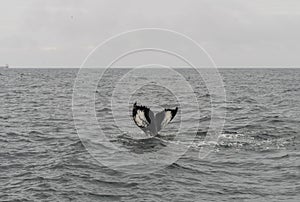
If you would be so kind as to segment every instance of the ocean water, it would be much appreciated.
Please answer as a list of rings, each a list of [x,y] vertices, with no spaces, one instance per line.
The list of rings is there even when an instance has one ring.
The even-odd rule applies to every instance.
[[[223,80],[226,94],[226,106],[222,105],[219,109],[226,111],[225,124],[217,140],[207,141],[206,136],[210,126],[212,97],[201,77],[193,69],[176,69],[182,77],[174,77],[160,69],[147,69],[130,75],[130,69],[114,69],[104,72],[102,79],[98,80],[97,70],[87,70],[83,72],[84,78],[81,85],[76,87],[78,69],[1,69],[0,77],[0,201],[300,201],[300,69],[220,69],[220,75]],[[135,125],[130,116],[132,104],[136,101],[141,104],[149,106],[157,112],[163,108],[179,106],[179,112],[172,123],[163,130],[158,138],[149,138]],[[199,114],[196,113],[191,102],[192,98],[183,87],[182,80],[190,84],[198,103]],[[178,96],[171,89],[161,86],[159,80],[181,92]],[[210,153],[203,158],[200,154],[203,148],[209,148]],[[189,129],[181,133],[181,123]],[[145,85],[152,77],[158,80]],[[88,94],[91,88],[94,93],[91,98]],[[180,96],[188,96],[179,103]],[[91,106],[96,114],[89,114]],[[90,86],[96,82],[96,89]],[[112,144],[118,149],[111,149]],[[165,150],[169,145],[171,150]],[[179,132],[180,138],[176,139]]]

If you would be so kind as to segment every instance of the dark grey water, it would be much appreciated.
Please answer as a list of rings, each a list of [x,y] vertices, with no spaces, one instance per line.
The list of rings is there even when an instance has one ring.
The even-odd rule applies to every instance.
[[[9,69],[0,71],[0,174],[0,201],[204,201],[298,201],[300,197],[300,86],[300,69],[226,69],[220,70],[226,88],[226,121],[222,134],[216,142],[205,142],[205,137],[210,121],[210,95],[200,77],[189,69],[178,70],[193,87],[200,106],[200,117],[190,117],[191,129],[195,121],[200,121],[200,126],[195,139],[185,154],[175,162],[153,173],[132,174],[113,170],[100,164],[97,159],[109,159],[105,156],[92,157],[79,138],[73,121],[72,106],[73,87],[78,69]],[[144,154],[150,154],[165,147],[165,141],[172,142],[172,134],[176,131],[180,116],[163,133],[163,143],[158,140],[139,140],[143,134],[133,125],[128,125],[130,106],[119,105],[124,112],[119,114],[119,124],[113,123],[109,102],[113,87],[126,70],[114,70],[107,73],[96,92],[96,102],[95,106],[99,123],[110,138],[111,142],[116,144],[125,151],[130,151],[137,157]],[[170,106],[177,106],[174,97],[169,90],[153,84],[142,87],[131,96],[130,102],[137,100],[158,109],[157,105],[164,106],[167,101]],[[199,158],[199,150],[208,145],[214,146],[210,154],[204,159]],[[101,148],[101,143],[92,141],[88,143],[88,148]],[[123,162],[118,160],[121,165],[132,166],[130,162]],[[127,92],[116,95],[120,100]],[[155,69],[151,75],[161,75]],[[136,78],[137,81],[148,78]],[[86,133],[91,129],[87,126]],[[123,127],[128,127],[127,132]],[[191,138],[186,134],[186,139]]]

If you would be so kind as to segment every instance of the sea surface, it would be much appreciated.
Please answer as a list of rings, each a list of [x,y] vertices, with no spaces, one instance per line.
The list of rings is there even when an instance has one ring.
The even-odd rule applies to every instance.
[[[219,69],[220,77],[223,81],[226,100],[222,103],[214,103],[213,98],[219,95],[212,95],[202,77],[194,69],[179,69],[169,74],[163,69],[146,69],[132,73],[130,69],[111,69],[104,72],[100,79],[98,70],[91,69],[81,72],[81,81],[77,76],[79,69],[0,69],[0,201],[124,201],[128,202],[153,201],[270,201],[300,201],[300,69]],[[131,116],[132,104],[136,101],[140,104],[148,106],[157,113],[164,108],[180,107],[178,114],[171,123],[154,138],[146,136],[133,122]],[[221,132],[216,139],[207,139],[212,120],[211,113],[214,104],[227,113],[218,119],[225,121]],[[190,84],[193,95],[189,94],[183,84]],[[161,84],[174,86],[179,95]],[[193,97],[198,101],[197,111],[192,103]],[[204,148],[210,152],[202,156]]]

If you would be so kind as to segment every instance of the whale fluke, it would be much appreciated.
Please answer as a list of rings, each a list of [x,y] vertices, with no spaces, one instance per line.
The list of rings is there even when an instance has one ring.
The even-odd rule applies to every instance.
[[[136,125],[140,128],[147,134],[152,136],[156,136],[159,131],[165,127],[173,120],[177,113],[178,109],[178,106],[174,109],[165,109],[154,116],[154,114],[148,107],[140,105],[140,106],[135,102],[133,106],[132,115],[134,121]]]

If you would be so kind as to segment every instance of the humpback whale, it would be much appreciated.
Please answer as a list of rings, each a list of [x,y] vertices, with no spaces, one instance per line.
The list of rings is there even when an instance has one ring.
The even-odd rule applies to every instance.
[[[136,125],[140,128],[148,135],[152,136],[156,136],[160,130],[164,128],[167,124],[171,122],[177,113],[178,109],[178,106],[174,109],[165,109],[162,111],[158,113],[154,114],[148,107],[140,105],[141,106],[138,106],[136,101],[133,106],[132,115],[134,121]]]

